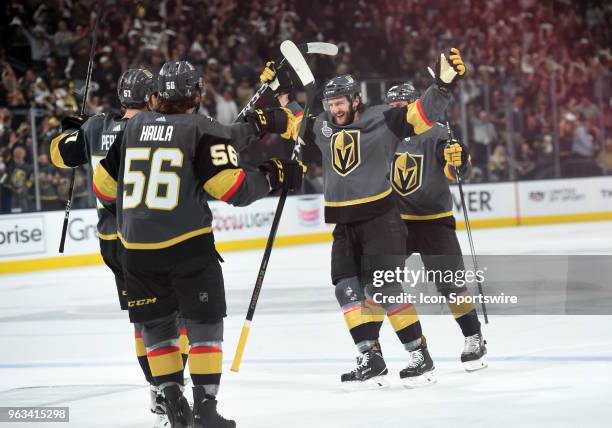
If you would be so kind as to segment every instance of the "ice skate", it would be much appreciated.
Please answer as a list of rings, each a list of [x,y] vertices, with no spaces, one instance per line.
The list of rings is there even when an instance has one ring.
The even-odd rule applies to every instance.
[[[385,362],[381,354],[370,350],[357,357],[357,367],[350,372],[341,375],[341,381],[344,389],[350,391],[364,389],[381,389],[389,386],[385,378],[388,372]]]
[[[170,428],[170,423],[166,414],[166,406],[164,398],[160,391],[158,387],[151,385],[150,388],[150,411],[155,414],[156,418],[154,423],[153,428]]]
[[[193,416],[193,428],[232,428],[236,427],[235,421],[226,419],[217,412],[217,401],[214,396],[207,395],[205,392],[203,387],[194,387],[193,390],[194,399]]]
[[[410,356],[410,362],[407,367],[400,371],[400,379],[406,388],[416,388],[430,385],[437,382],[434,372],[435,367],[428,351],[428,350],[424,340],[417,349],[409,352]]]
[[[486,368],[488,365],[486,358],[487,350],[486,343],[481,334],[474,334],[476,335],[469,336],[465,338],[465,344],[461,356],[461,361],[466,371],[471,372]]]
[[[166,410],[168,419],[172,428],[186,428],[191,427],[192,417],[191,409],[188,402],[184,396],[183,396],[181,387],[177,384],[171,384],[162,389],[162,392],[166,406]]]

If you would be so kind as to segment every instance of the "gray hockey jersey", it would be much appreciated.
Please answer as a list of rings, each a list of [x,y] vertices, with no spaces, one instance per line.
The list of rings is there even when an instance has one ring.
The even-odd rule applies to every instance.
[[[389,166],[399,144],[404,138],[428,131],[432,125],[431,121],[441,116],[450,100],[450,95],[441,92],[436,86],[431,86],[420,99],[406,107],[394,108],[383,105],[367,107],[358,121],[346,126],[335,126],[328,112],[324,112],[309,122],[305,136],[305,144],[315,144],[322,152],[324,181],[325,209],[325,221],[329,223],[349,223],[363,221],[377,216],[391,209],[396,202],[388,178]]]
[[[394,154],[390,170],[389,180],[397,197],[401,215],[404,220],[430,220],[452,216],[452,197],[449,186],[449,179],[444,170],[445,165],[443,153],[444,147],[448,138],[446,127],[436,122],[432,129],[420,135],[404,139],[400,144]]]
[[[121,140],[121,136],[128,120],[114,115],[101,114],[89,118],[82,126],[80,130],[67,130],[52,140],[50,149],[52,162],[57,166],[61,168],[76,167],[90,162],[92,172],[99,162],[105,158],[111,147],[117,139]],[[109,211],[105,209],[99,200],[97,200],[97,211],[98,215],[97,234],[100,239],[107,240],[117,239],[116,217]]]
[[[143,112],[131,119],[125,129],[121,145],[113,148],[94,173],[94,189],[101,198],[111,202],[116,200],[119,239],[126,248],[132,250],[152,250],[166,248],[200,235],[211,233],[212,213],[206,201],[208,194],[216,198],[238,206],[246,205],[268,194],[270,190],[269,184],[264,174],[258,171],[247,173],[238,166],[238,155],[232,143],[244,138],[251,138],[256,132],[248,123],[225,126],[208,117],[194,114],[164,114],[152,112]]]

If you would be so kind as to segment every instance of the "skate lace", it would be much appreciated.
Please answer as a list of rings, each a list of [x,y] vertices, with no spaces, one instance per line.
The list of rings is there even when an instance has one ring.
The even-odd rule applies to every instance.
[[[421,349],[417,349],[417,350],[409,352],[410,358],[410,362],[408,365],[409,368],[415,368],[420,366],[424,361],[424,357]]]
[[[469,336],[465,338],[465,343],[463,353],[472,353],[477,352],[480,348],[480,335],[478,334],[474,334],[476,335]]]
[[[370,356],[368,352],[357,357],[357,367],[351,371],[355,373],[356,373],[367,366],[369,362],[370,358]]]

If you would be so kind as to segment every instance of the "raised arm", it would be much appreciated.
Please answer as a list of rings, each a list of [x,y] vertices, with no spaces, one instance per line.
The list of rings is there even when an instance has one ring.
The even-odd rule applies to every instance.
[[[450,93],[456,84],[457,80],[465,74],[466,70],[458,48],[452,48],[448,59],[444,53],[439,56],[435,67],[436,71],[429,69],[430,73],[434,79],[434,83],[426,91],[423,96],[405,107],[392,108],[384,113],[388,126],[400,140],[411,136],[420,134],[431,129],[435,120],[440,120],[451,99]]]
[[[73,168],[88,163],[87,148],[85,134],[80,128],[85,124],[87,119],[81,116],[73,116],[62,120],[62,130],[60,134],[52,139],[50,146],[51,161],[57,168]]]

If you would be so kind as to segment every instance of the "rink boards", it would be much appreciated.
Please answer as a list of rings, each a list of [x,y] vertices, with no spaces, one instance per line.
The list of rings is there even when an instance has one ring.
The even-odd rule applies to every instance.
[[[512,226],[612,219],[612,177],[596,177],[590,178],[503,183],[471,184],[463,186],[471,226],[475,228]],[[72,211],[69,223],[65,254],[60,256],[58,251],[63,215],[63,211],[6,215],[0,216],[0,274],[27,271],[81,266],[102,263],[98,253],[99,245],[96,231],[97,215],[94,209]],[[213,227],[219,252],[264,248],[279,198],[266,198],[246,207],[237,208],[218,201],[210,202],[214,218]],[[332,226],[324,223],[324,203],[322,195],[289,196],[285,206],[275,245],[279,246],[296,245],[331,240]],[[459,228],[465,228],[458,187],[452,186],[455,215]]]

